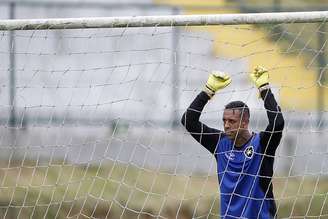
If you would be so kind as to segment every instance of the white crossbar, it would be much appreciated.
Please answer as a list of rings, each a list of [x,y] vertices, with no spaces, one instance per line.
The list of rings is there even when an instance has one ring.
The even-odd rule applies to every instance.
[[[113,28],[136,27],[151,27],[158,26],[156,27],[164,26],[168,27],[173,26],[192,26],[215,25],[239,25],[243,24],[286,23],[306,23],[323,22],[328,20],[328,11],[314,11],[312,12],[291,12],[269,13],[230,14],[195,15],[182,15],[160,16],[146,16],[124,17],[104,17],[82,18],[35,19],[0,20],[0,30],[28,30],[67,29],[101,28]]]

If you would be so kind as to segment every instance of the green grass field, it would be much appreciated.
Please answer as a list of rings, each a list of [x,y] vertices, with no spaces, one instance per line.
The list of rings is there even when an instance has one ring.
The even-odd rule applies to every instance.
[[[142,169],[127,165],[116,163],[110,163],[100,166],[74,166],[70,164],[64,164],[58,161],[45,166],[39,166],[31,161],[7,168],[2,167],[0,171],[1,186],[0,191],[1,218],[31,218],[39,218],[43,217],[50,218],[136,218],[153,218],[159,216],[169,218],[178,214],[187,218],[194,214],[195,218],[218,218],[219,195],[216,176],[195,175],[191,176],[174,174],[170,171]],[[275,177],[274,184],[278,208],[279,218],[302,218],[312,216],[317,219],[321,214],[325,218],[328,214],[327,198],[328,184],[328,179],[320,175],[316,178],[310,178],[294,177],[290,178],[282,177]]]

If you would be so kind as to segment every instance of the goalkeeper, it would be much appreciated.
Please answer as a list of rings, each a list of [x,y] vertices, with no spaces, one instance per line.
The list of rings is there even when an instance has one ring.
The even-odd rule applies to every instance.
[[[257,67],[250,75],[250,77],[258,89],[260,95],[263,100],[269,122],[265,130],[259,133],[251,133],[248,128],[250,116],[249,108],[246,104],[240,101],[235,101],[228,103],[225,107],[223,114],[223,119],[224,131],[211,128],[199,121],[202,111],[207,102],[212,98],[217,91],[228,86],[231,82],[231,78],[223,72],[213,72],[209,77],[204,90],[197,96],[183,115],[181,122],[192,136],[196,140],[214,155],[217,161],[217,171],[220,189],[221,203],[220,214],[222,218],[274,218],[276,214],[276,207],[274,199],[272,182],[274,158],[275,152],[280,142],[284,125],[284,120],[280,109],[269,86],[269,74],[267,70],[261,67]]]

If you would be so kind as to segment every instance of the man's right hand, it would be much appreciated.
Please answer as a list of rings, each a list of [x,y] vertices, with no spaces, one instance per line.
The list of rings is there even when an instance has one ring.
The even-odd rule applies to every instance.
[[[230,76],[223,72],[217,71],[213,71],[209,76],[206,84],[205,87],[204,91],[211,97],[219,90],[224,88],[230,84],[231,83],[231,79]]]

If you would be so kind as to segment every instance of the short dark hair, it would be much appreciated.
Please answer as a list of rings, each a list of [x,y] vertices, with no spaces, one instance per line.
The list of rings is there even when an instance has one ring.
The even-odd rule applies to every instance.
[[[233,101],[229,103],[225,106],[225,109],[237,110],[240,111],[240,115],[244,116],[242,117],[248,119],[250,118],[250,112],[249,108],[244,102],[240,101]]]

